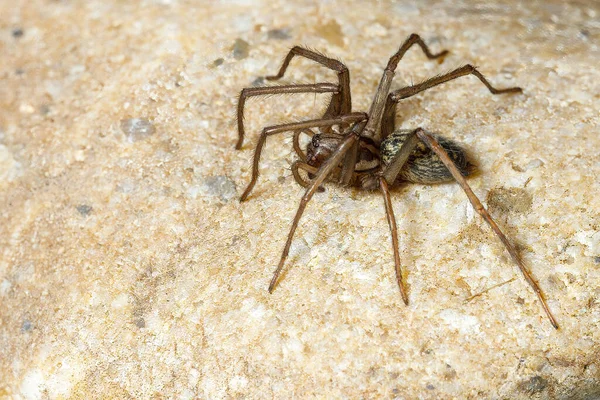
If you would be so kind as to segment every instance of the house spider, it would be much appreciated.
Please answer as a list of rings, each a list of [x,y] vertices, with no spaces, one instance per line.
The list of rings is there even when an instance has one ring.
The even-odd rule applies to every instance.
[[[332,97],[327,108],[321,118],[266,127],[262,131],[255,149],[251,179],[240,200],[245,202],[257,181],[261,153],[267,137],[284,132],[293,132],[293,147],[300,159],[291,165],[294,179],[306,189],[295,216],[279,263],[268,288],[270,294],[274,290],[288,254],[296,228],[308,203],[326,180],[366,190],[380,190],[383,196],[387,218],[391,233],[397,283],[404,303],[408,305],[408,297],[403,278],[398,247],[397,229],[388,187],[402,181],[430,184],[455,180],[461,186],[475,210],[487,222],[503,244],[535,293],[552,325],[558,330],[558,325],[547,304],[541,290],[528,271],[512,243],[508,240],[464,179],[473,169],[460,145],[453,141],[419,128],[413,130],[395,129],[396,104],[400,101],[436,86],[463,76],[474,75],[494,94],[523,92],[519,87],[495,89],[475,67],[469,64],[419,83],[389,92],[396,66],[410,47],[417,44],[429,59],[442,59],[449,51],[433,54],[418,34],[412,34],[389,60],[368,113],[352,112],[349,70],[344,64],[314,51],[295,46],[287,55],[278,73],[265,79],[276,80],[282,78],[294,56],[307,58],[338,73],[338,84],[326,83],[303,84],[248,88],[242,90],[237,108],[238,138],[236,149],[241,149],[244,139],[243,112],[246,98],[274,94],[307,93],[331,93]],[[312,137],[304,152],[300,147],[299,136],[304,133]],[[300,169],[308,174],[308,181],[299,173]]]

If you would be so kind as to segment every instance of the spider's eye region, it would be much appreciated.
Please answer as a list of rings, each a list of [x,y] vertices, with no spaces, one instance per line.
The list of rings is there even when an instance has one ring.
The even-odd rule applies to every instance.
[[[312,139],[312,146],[316,148],[317,147],[319,147],[320,137],[320,135],[314,135]]]

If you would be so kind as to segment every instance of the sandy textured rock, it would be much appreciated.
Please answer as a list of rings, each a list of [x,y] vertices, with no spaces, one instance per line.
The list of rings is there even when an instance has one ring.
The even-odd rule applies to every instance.
[[[600,6],[593,1],[516,2],[375,2],[248,1],[198,2],[40,1],[0,2],[0,398],[217,398],[592,399],[600,397],[600,191],[599,176]],[[419,32],[435,51],[446,48],[452,51],[441,66],[412,49],[400,63],[394,88],[415,82],[467,63],[474,63],[497,87],[522,86],[525,94],[493,96],[473,77],[463,78],[405,101],[398,106],[398,125],[404,128],[421,126],[459,140],[473,154],[481,172],[468,181],[518,248],[543,290],[562,328],[553,330],[534,295],[502,247],[456,185],[397,187],[393,196],[411,305],[403,305],[394,280],[390,239],[381,196],[329,185],[308,207],[294,242],[283,278],[272,296],[266,290],[303,190],[293,182],[288,165],[294,160],[290,135],[270,138],[265,148],[260,179],[248,203],[236,201],[249,179],[253,145],[262,126],[320,116],[326,96],[296,95],[248,102],[246,121],[248,137],[241,151],[236,151],[235,109],[240,88],[268,84],[262,77],[275,72],[287,50],[296,43],[312,47],[344,61],[351,70],[354,110],[367,110],[387,59],[411,32]],[[335,82],[335,74],[309,62],[295,60],[284,82]]]

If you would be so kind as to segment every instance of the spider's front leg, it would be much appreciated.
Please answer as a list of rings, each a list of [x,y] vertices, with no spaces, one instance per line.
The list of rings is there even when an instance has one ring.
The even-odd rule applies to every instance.
[[[264,128],[261,134],[255,150],[251,180],[241,197],[239,201],[245,201],[249,195],[257,181],[259,173],[259,164],[262,150],[266,141],[267,137],[278,133],[289,132],[295,132],[301,130],[313,128],[327,127],[344,124],[351,124],[366,119],[366,114],[358,112],[356,113],[351,113],[337,118],[329,119],[319,119],[273,126]]]
[[[271,294],[275,287],[284,264],[289,252],[295,231],[306,207],[319,187],[340,163],[347,153],[354,145],[358,140],[359,134],[367,123],[363,121],[354,125],[353,129],[350,131],[337,148],[319,169],[315,178],[307,189],[301,200],[290,230],[280,261],[271,281],[268,289]]]

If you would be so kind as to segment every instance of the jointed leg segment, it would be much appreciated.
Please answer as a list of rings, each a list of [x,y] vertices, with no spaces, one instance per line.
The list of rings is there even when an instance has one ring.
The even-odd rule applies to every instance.
[[[515,93],[519,93],[523,90],[518,87],[514,87],[503,89],[497,89],[491,85],[487,79],[472,65],[466,65],[448,73],[436,76],[416,85],[408,86],[392,92],[388,95],[383,114],[381,126],[382,134],[382,140],[394,131],[395,127],[395,117],[396,105],[400,100],[408,98],[426,90],[466,75],[474,75],[487,87],[492,94]]]
[[[307,93],[338,93],[340,89],[338,85],[327,83],[319,83],[315,84],[291,85],[268,87],[246,88],[242,90],[239,98],[237,110],[238,136],[238,141],[236,145],[236,149],[241,149],[244,140],[245,132],[243,123],[244,117],[243,113],[245,104],[247,98],[255,96],[278,94]]]
[[[267,137],[278,133],[301,130],[309,128],[328,127],[335,125],[348,124],[366,119],[364,113],[350,113],[350,114],[335,118],[329,119],[318,119],[301,122],[278,125],[264,128],[260,136],[257,144],[255,150],[251,180],[239,201],[245,201],[252,190],[257,180],[259,172],[259,164],[261,153]]]
[[[448,169],[466,194],[474,209],[481,215],[501,241],[522,273],[528,283],[532,288],[540,301],[545,312],[553,326],[558,330],[558,325],[550,310],[538,285],[527,270],[522,260],[513,245],[506,237],[477,197],[472,190],[454,163],[450,158],[447,153],[434,137],[434,136],[422,129],[418,128],[412,132],[411,138],[415,136],[429,147],[440,159]],[[383,175],[386,178],[381,180],[383,182],[388,180],[388,175],[392,182],[396,179],[396,175],[388,174],[384,170]],[[399,158],[395,157],[391,165]],[[390,221],[390,214],[388,210],[388,221]],[[411,145],[406,146],[407,140],[404,147],[409,148]],[[386,202],[386,210],[389,209]]]
[[[403,300],[406,305],[408,305],[409,301],[402,274],[400,257],[399,256],[397,229],[395,217],[387,183],[383,177],[379,178],[380,187],[384,200],[387,218],[391,233],[393,250],[394,253],[395,269],[397,281],[401,294]]]
[[[351,102],[350,79],[348,68],[341,62],[314,51],[297,46],[295,46],[290,51],[285,58],[279,72],[275,75],[266,77],[267,80],[277,80],[283,77],[293,57],[298,56],[306,58],[316,62],[338,73],[338,79],[340,88],[339,92],[333,95],[329,105],[322,118],[327,118],[347,114],[351,112]]]
[[[352,131],[343,140],[338,148],[331,156],[319,169],[315,178],[307,189],[301,201],[293,221],[280,261],[271,281],[268,289],[271,294],[274,289],[290,249],[294,234],[303,213],[308,203],[312,198],[314,194],[331,173],[339,164],[345,155],[358,139],[359,136]],[[359,129],[365,126],[363,122],[358,124]]]

